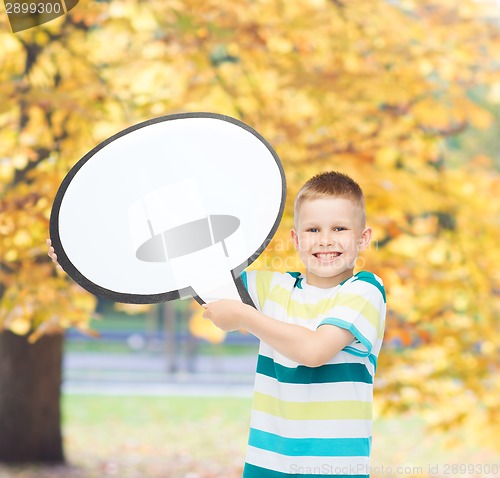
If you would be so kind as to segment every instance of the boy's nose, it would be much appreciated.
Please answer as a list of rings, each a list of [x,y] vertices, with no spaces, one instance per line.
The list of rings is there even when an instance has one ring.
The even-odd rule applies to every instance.
[[[332,236],[328,234],[322,234],[320,238],[320,245],[323,246],[329,246],[333,245],[334,241]]]

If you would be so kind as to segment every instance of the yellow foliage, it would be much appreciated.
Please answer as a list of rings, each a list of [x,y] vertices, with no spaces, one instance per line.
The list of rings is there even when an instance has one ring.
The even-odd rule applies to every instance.
[[[486,90],[491,101],[500,101],[500,38],[497,25],[482,20],[484,2],[360,0],[352,3],[317,0],[294,2],[195,0],[129,0],[125,2],[82,2],[64,19],[14,35],[9,31],[0,31],[0,215],[0,326],[36,337],[73,325],[86,331],[96,300],[56,271],[46,255],[50,207],[64,175],[90,148],[123,128],[155,116],[183,111],[213,111],[238,117],[261,132],[279,152],[287,177],[288,196],[280,231],[252,267],[297,271],[303,268],[288,236],[293,223],[293,199],[300,185],[313,174],[332,168],[352,175],[364,188],[369,222],[376,234],[372,247],[363,254],[365,267],[380,275],[387,284],[389,313],[385,347],[379,365],[381,411],[430,410],[433,425],[447,429],[460,420],[479,436],[492,436],[500,421],[497,406],[500,382],[491,377],[498,374],[500,291],[500,200],[500,178],[490,158],[477,154],[468,165],[458,169],[449,168],[441,141],[470,127],[489,128],[493,116],[468,93],[474,89]],[[217,344],[226,336],[202,317],[203,308],[196,306],[189,330]]]
[[[385,168],[390,169],[394,168],[399,157],[400,153],[398,149],[390,146],[386,146],[378,150],[375,156],[375,161],[381,168]]]
[[[12,319],[8,321],[8,329],[14,333],[20,335],[26,335],[30,331],[32,324],[29,316],[27,317],[17,317]]]
[[[226,333],[217,327],[209,320],[203,317],[204,309],[197,303],[193,302],[193,306],[191,307],[192,313],[189,322],[189,329],[192,334],[197,337],[202,338],[214,344],[220,343],[226,338]]]
[[[149,312],[154,306],[150,304],[132,304],[120,303],[116,303],[114,308],[118,311],[124,312],[131,315],[142,314]]]

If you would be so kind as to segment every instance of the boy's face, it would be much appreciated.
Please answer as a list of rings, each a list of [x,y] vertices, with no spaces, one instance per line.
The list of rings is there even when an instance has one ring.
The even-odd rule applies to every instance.
[[[365,228],[362,223],[362,208],[345,198],[328,198],[304,200],[297,211],[296,228],[291,231],[292,239],[306,268],[306,280],[308,284],[323,288],[333,287],[352,276],[355,262],[359,251],[367,247],[371,238],[371,229]]]

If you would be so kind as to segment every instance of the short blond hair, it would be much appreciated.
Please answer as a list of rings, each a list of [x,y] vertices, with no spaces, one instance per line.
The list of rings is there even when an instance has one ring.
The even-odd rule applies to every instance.
[[[366,225],[366,216],[364,195],[360,185],[347,175],[339,172],[330,171],[315,175],[306,182],[301,188],[297,194],[294,205],[294,221],[296,223],[300,206],[305,200],[309,200],[329,197],[349,199],[352,203],[359,206],[362,212],[361,223],[363,229]]]

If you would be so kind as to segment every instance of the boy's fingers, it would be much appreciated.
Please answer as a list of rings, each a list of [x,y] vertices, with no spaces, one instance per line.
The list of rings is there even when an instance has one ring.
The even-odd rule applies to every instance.
[[[211,320],[210,315],[210,311],[207,306],[207,304],[204,304],[203,306],[205,310],[204,309],[203,316],[204,318],[209,319]]]
[[[61,265],[58,263],[57,258],[57,253],[56,255],[53,247],[52,247],[50,238],[46,238],[46,243],[49,247],[48,252],[47,254],[56,265],[56,269],[61,270],[59,271],[64,271]]]

